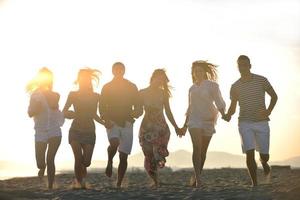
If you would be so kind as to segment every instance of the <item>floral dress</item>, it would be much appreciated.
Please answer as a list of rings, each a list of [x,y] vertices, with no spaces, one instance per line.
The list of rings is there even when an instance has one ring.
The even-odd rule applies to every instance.
[[[170,131],[165,119],[163,112],[164,94],[163,90],[158,90],[158,95],[153,95],[149,92],[149,88],[140,91],[141,96],[143,103],[145,114],[143,119],[141,125],[139,133],[139,141],[143,151],[145,158],[144,162],[144,166],[147,172],[150,176],[155,174],[157,170],[157,167],[163,168],[166,161],[165,156],[166,158],[169,154],[167,147],[170,135]]]

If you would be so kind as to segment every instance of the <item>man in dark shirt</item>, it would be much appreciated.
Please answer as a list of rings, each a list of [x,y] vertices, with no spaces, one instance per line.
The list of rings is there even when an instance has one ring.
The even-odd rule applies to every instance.
[[[270,129],[268,123],[270,115],[277,101],[277,95],[267,78],[250,72],[251,66],[250,59],[244,55],[240,55],[237,61],[241,78],[232,85],[230,93],[231,100],[231,104],[226,115],[222,118],[227,121],[230,121],[231,117],[235,112],[237,104],[238,102],[240,107],[239,120],[239,130],[242,143],[242,149],[246,156],[246,162],[253,186],[257,186],[257,166],[255,160],[255,154],[254,150],[257,150],[260,154],[260,158],[266,177],[270,177],[270,168],[268,164],[269,156]],[[265,93],[267,93],[271,98],[270,103],[266,109],[265,100]]]
[[[106,169],[106,175],[110,178],[112,175],[113,159],[118,149],[119,153],[120,161],[118,169],[118,174],[117,187],[120,187],[125,173],[127,168],[127,158],[130,153],[132,148],[133,136],[133,124],[136,118],[138,118],[143,112],[138,92],[136,85],[131,82],[127,80],[123,77],[125,73],[125,67],[123,63],[119,62],[113,64],[112,68],[112,72],[114,76],[113,80],[106,84],[104,86],[102,90],[101,95],[99,107],[100,115],[104,119],[107,132],[108,139],[110,144],[107,150],[108,154],[108,161]]]

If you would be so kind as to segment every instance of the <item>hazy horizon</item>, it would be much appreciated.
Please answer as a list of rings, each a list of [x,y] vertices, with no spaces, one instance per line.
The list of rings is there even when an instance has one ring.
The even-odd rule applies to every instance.
[[[172,87],[171,109],[178,124],[182,126],[187,105],[188,90],[192,83],[190,72],[191,63],[198,59],[208,60],[218,65],[220,89],[228,107],[230,102],[229,95],[231,84],[240,78],[235,61],[240,54],[246,54],[251,58],[252,72],[266,76],[279,96],[279,100],[270,118],[271,135],[270,156],[271,161],[283,160],[300,155],[299,143],[300,139],[300,116],[298,112],[300,108],[300,92],[297,87],[300,83],[300,1],[266,0],[249,2],[234,0],[226,1],[184,0],[124,1],[116,0],[105,2],[95,0],[87,1],[80,0],[74,1],[0,0],[0,52],[1,56],[0,65],[3,74],[0,82],[2,113],[0,120],[3,124],[0,136],[0,160],[5,160],[35,163],[33,121],[27,115],[29,95],[25,93],[25,85],[37,72],[40,67],[47,66],[54,72],[55,77],[54,90],[61,94],[60,109],[64,106],[69,91],[74,89],[73,83],[80,68],[87,66],[101,70],[100,85],[94,91],[99,93],[103,85],[111,79],[111,65],[117,61],[122,61],[126,67],[126,77],[137,85],[139,89],[147,87],[152,71],[156,68],[166,68]],[[242,155],[237,123],[238,111],[229,124],[219,119],[216,128],[217,133],[213,137],[208,151],[220,151],[238,155]],[[71,121],[67,120],[62,129],[63,133],[62,142],[57,154],[56,163],[74,159],[67,137]],[[106,160],[106,150],[108,143],[104,127],[96,124],[97,136],[93,160]],[[188,134],[181,139],[177,137],[170,123],[171,137],[168,150],[172,152],[181,149],[192,151],[192,145]],[[138,140],[138,131],[142,117],[135,122],[134,129],[133,154],[141,152]]]
[[[209,151],[207,154],[207,159],[205,164],[204,169],[211,169],[234,168],[246,168],[245,159],[245,155],[240,155],[232,154],[225,152],[221,152]],[[38,170],[34,167],[35,163],[31,162],[6,161],[0,160],[0,180],[7,179],[14,177],[20,177],[35,176]],[[173,170],[189,169],[192,171],[193,167],[192,162],[192,152],[184,150],[178,150],[174,152],[171,152],[167,159],[166,167]],[[144,157],[142,152],[130,156],[128,160],[128,171],[137,170],[135,169],[143,170],[144,161]],[[74,161],[71,159],[67,160],[61,161],[56,164],[56,168],[57,174],[66,173],[73,173]],[[269,163],[271,166],[276,165],[286,166],[290,165],[292,169],[296,169],[300,168],[300,156],[297,157],[288,159],[289,160],[282,160],[272,161]],[[91,165],[88,169],[91,172],[104,172],[106,166],[107,160],[93,159]],[[118,167],[119,161],[117,157],[114,160],[114,166],[115,170]],[[261,168],[261,164],[259,162],[259,157],[256,158],[258,165],[258,167]]]

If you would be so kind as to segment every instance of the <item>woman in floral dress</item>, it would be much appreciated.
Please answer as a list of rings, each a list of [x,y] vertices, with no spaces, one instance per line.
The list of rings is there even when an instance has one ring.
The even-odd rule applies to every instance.
[[[145,169],[150,177],[154,182],[155,187],[159,186],[157,171],[158,168],[163,168],[166,162],[166,158],[169,154],[167,147],[170,135],[170,131],[165,119],[163,112],[164,109],[167,117],[175,129],[177,135],[180,135],[180,130],[177,125],[173,117],[170,107],[169,103],[169,99],[171,95],[170,90],[168,84],[169,80],[164,69],[156,69],[153,73],[150,82],[150,86],[140,91],[141,100],[142,100],[145,113],[140,129],[139,136],[139,140],[145,157],[144,164]]]

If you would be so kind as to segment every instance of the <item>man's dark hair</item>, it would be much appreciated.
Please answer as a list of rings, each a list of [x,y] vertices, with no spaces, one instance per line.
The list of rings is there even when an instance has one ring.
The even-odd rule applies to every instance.
[[[113,69],[116,68],[123,68],[121,69],[125,70],[125,65],[121,62],[118,62],[114,63],[112,67]]]
[[[248,56],[244,55],[240,55],[238,58],[238,62],[240,60],[247,60],[250,64],[250,60]]]

